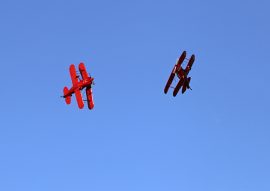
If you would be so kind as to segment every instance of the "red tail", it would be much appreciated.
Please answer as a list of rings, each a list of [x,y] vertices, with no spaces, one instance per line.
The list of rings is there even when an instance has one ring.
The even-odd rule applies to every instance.
[[[71,102],[71,95],[68,95],[67,97],[67,95],[69,91],[67,87],[64,87],[63,91],[65,99],[66,104],[70,104]]]

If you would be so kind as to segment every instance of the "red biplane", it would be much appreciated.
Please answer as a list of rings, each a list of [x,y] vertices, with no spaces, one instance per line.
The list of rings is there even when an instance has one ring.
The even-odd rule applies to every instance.
[[[64,87],[63,91],[64,95],[61,97],[65,98],[65,102],[68,104],[72,103],[71,102],[71,97],[74,93],[76,98],[78,106],[81,110],[84,106],[84,101],[87,101],[89,110],[90,109],[93,109],[94,105],[93,97],[92,92],[92,86],[94,83],[94,78],[92,78],[87,72],[84,63],[80,63],[79,66],[79,71],[82,78],[81,80],[80,76],[76,73],[75,65],[73,64],[71,64],[69,69],[72,82],[73,85],[69,90],[68,87]],[[86,94],[87,100],[83,100],[82,93],[81,95],[81,90],[83,89],[86,88]]]
[[[191,89],[189,84],[190,84],[191,77],[188,77],[188,74],[191,69],[193,64],[195,60],[195,56],[194,54],[189,58],[191,59],[187,59],[188,61],[187,65],[185,69],[183,69],[181,65],[184,61],[186,58],[186,51],[183,51],[182,55],[180,56],[171,73],[166,85],[164,89],[164,93],[166,94],[171,86],[173,80],[176,74],[179,79],[179,81],[174,89],[173,94],[175,97],[182,86],[182,95],[186,90],[187,89]]]

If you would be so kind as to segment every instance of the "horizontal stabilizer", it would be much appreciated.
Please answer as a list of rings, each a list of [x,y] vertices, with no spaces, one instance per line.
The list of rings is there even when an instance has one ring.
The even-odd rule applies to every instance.
[[[189,84],[190,84],[191,77],[188,77],[185,81],[183,86],[182,89],[182,94],[186,92],[185,91],[188,89],[191,89]]]

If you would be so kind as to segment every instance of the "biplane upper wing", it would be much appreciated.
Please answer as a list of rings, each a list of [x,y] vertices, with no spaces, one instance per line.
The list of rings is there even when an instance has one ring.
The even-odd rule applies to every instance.
[[[184,60],[185,60],[186,56],[186,51],[183,51],[183,52],[179,58],[176,64],[177,69],[179,69]]]
[[[177,62],[174,67],[165,86],[164,91],[165,95],[167,93],[170,86],[175,76],[176,72],[180,70],[181,65],[186,57],[186,51],[183,51],[181,55],[177,61]]]
[[[195,55],[193,54],[190,59],[187,65],[185,70],[187,75],[188,75],[189,71],[190,71],[195,60]]]
[[[76,85],[78,83],[78,79],[76,73],[76,69],[74,64],[71,64],[69,69],[72,82],[73,85]]]
[[[167,93],[170,86],[175,76],[175,65],[174,67],[167,82],[164,89],[164,93],[166,94]]]
[[[86,88],[86,93],[87,97],[88,107],[89,109],[93,109],[94,105],[94,102],[92,93],[92,89],[89,87]]]
[[[89,76],[86,70],[84,63],[80,63],[79,66],[79,70],[81,75],[83,79],[87,79]]]
[[[81,110],[84,106],[84,104],[81,92],[79,91],[81,90],[76,90],[75,93],[76,98],[79,109],[80,108]]]

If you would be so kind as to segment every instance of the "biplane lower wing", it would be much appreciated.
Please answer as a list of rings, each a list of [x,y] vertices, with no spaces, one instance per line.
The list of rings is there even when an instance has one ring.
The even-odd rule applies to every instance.
[[[87,79],[89,76],[87,72],[86,73],[86,69],[84,63],[80,63],[79,66],[79,70],[81,75],[83,79]]]
[[[86,93],[87,97],[88,107],[89,109],[93,109],[94,105],[94,102],[92,94],[92,89],[89,87],[86,88]]]
[[[76,73],[76,69],[74,64],[71,64],[69,69],[72,82],[73,86],[77,84],[78,83],[78,79]]]
[[[182,89],[182,93],[183,95],[186,90],[187,88],[187,83],[186,81],[183,85]]]
[[[182,77],[176,86],[173,92],[173,96],[175,97],[184,83],[185,79],[184,81],[184,77],[183,79]]]
[[[78,106],[81,110],[84,106],[84,104],[81,92],[79,91],[81,90],[77,90],[75,91],[75,95],[77,102]]]
[[[187,75],[191,69],[193,64],[195,60],[195,55],[193,54],[189,60],[188,64],[187,65],[185,71],[186,69]]]

